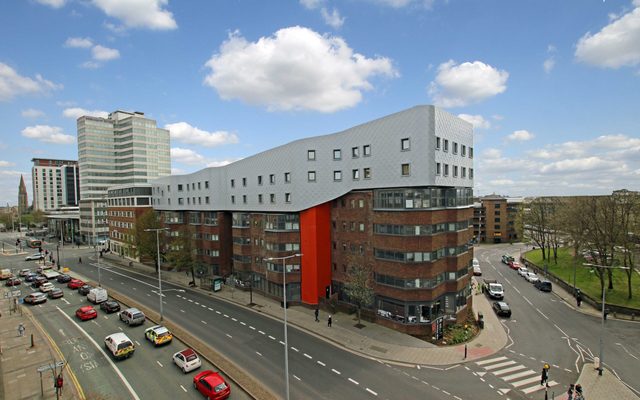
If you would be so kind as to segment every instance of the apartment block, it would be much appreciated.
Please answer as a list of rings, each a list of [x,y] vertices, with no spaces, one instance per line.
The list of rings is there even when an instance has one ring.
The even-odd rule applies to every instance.
[[[344,290],[351,266],[362,265],[370,268],[375,301],[367,306],[382,324],[415,335],[430,335],[433,321],[442,318],[454,320],[464,317],[472,302],[469,270],[472,258],[473,180],[473,133],[471,124],[433,106],[418,106],[333,134],[302,139],[268,150],[225,166],[208,168],[186,175],[162,177],[152,182],[152,206],[160,213],[166,227],[174,231],[187,224],[194,226],[197,252],[209,275],[234,275],[239,281],[275,298],[282,298],[285,283],[288,300],[314,306],[331,296],[346,304],[351,302]]]
[[[523,199],[521,198],[509,198],[494,194],[481,197],[474,203],[473,210],[474,210],[473,217],[474,240],[477,242],[500,243],[507,243],[517,241],[521,239],[522,233],[517,230],[516,221]]]
[[[134,232],[136,219],[146,211],[152,209],[151,204],[151,196],[152,190],[150,184],[142,184],[121,185],[109,188],[107,194],[107,216],[109,227],[109,241],[108,246],[110,250],[122,256],[134,259],[139,260],[138,256],[135,249],[135,243]]]
[[[34,158],[32,170],[33,202],[34,210],[39,210],[45,213],[58,210],[69,207],[77,207],[79,202],[79,177],[78,162],[74,160],[68,160],[46,159]]]

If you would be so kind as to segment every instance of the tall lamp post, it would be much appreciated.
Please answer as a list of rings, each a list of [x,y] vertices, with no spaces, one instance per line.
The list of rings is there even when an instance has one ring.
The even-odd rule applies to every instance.
[[[160,321],[163,322],[163,305],[162,292],[161,269],[161,263],[159,247],[159,233],[162,231],[167,231],[167,228],[155,228],[151,229],[145,229],[144,232],[156,232],[157,252],[157,257],[158,279],[158,291],[160,302]]]
[[[283,292],[284,324],[285,360],[285,376],[286,396],[286,400],[290,400],[289,380],[288,357],[288,347],[287,324],[287,306],[286,283],[286,260],[296,257],[302,257],[304,254],[297,253],[292,255],[281,257],[272,257],[266,258],[267,261],[271,261],[282,260],[283,272]]]
[[[603,284],[602,293],[602,309],[600,338],[599,339],[599,364],[598,369],[600,377],[603,373],[603,339],[605,327],[605,320],[606,316],[605,311],[605,299],[606,289]],[[589,267],[607,269],[629,269],[629,267],[617,266],[598,265],[589,263],[582,264]]]

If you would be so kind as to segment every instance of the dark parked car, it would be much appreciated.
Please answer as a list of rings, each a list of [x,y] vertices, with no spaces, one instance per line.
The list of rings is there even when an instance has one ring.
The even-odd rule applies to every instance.
[[[100,308],[107,313],[111,313],[120,311],[121,308],[118,302],[112,300],[108,300],[108,301],[103,302],[100,304]]]
[[[21,280],[17,278],[10,278],[6,281],[5,285],[8,286],[17,286],[21,284]]]
[[[42,276],[38,276],[33,280],[32,285],[33,288],[38,288],[43,284],[49,281],[48,280],[46,277]]]
[[[67,283],[71,281],[71,276],[66,274],[61,274],[63,275],[58,276],[56,280],[57,280],[58,283]]]
[[[493,305],[493,309],[496,313],[499,316],[503,316],[509,318],[511,315],[511,310],[509,306],[506,302],[500,301],[498,302],[494,302]]]
[[[534,285],[538,290],[546,292],[551,292],[552,290],[552,284],[550,281],[546,280],[540,280],[536,282],[535,283]]]
[[[93,287],[90,285],[86,284],[78,288],[78,293],[85,296],[88,294]]]
[[[24,278],[25,282],[33,282],[39,275],[37,273],[33,272],[31,272]]]
[[[48,297],[52,299],[64,297],[64,293],[62,289],[56,287],[50,291],[49,290]]]

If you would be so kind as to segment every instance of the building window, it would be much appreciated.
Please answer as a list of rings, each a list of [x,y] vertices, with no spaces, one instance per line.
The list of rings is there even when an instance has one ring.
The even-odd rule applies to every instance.
[[[233,194],[231,197],[231,203],[234,204],[235,204],[235,197]]]
[[[291,203],[291,193],[285,193],[285,202],[287,203]]]
[[[276,182],[275,174],[270,174],[269,177],[270,184],[275,184]]]
[[[500,210],[494,210],[494,215],[499,216],[500,214]]]
[[[315,150],[308,150],[308,155],[307,153],[308,159],[308,160],[312,161],[316,160],[316,154]]]
[[[371,155],[371,146],[369,145],[364,145],[363,148],[363,156],[367,157]]]
[[[178,191],[183,191],[183,186],[182,184],[178,184]]]
[[[446,139],[444,141],[444,146],[443,151],[448,152],[449,146],[449,141],[450,140]]]
[[[466,145],[462,145],[461,152],[461,156],[465,157],[466,155]]]
[[[439,150],[441,146],[441,138],[437,136],[436,137],[436,149]]]
[[[314,171],[308,171],[308,181],[311,182],[315,182],[316,180],[316,172]]]
[[[495,223],[497,223],[501,222],[500,217],[495,217],[494,220]]]
[[[210,198],[211,197],[207,196],[205,198],[205,204],[210,204]]]
[[[443,175],[446,176],[450,175],[449,174],[449,166],[448,164],[444,164],[444,171]]]
[[[242,196],[243,202],[243,204],[247,204],[247,196],[245,195]]]
[[[466,167],[462,167],[461,172],[461,176],[462,178],[466,178]]]
[[[270,194],[270,201],[271,203],[275,203],[276,199],[276,198],[275,194],[271,193],[273,194]]]
[[[201,182],[198,182],[197,185],[198,190],[201,190]]]
[[[333,173],[334,181],[341,181],[342,179],[342,175],[341,171],[334,171]]]
[[[341,160],[341,150],[339,149],[334,149],[333,152],[333,159],[336,160]]]
[[[474,172],[473,168],[470,168],[469,171],[469,177],[470,179],[474,179]]]
[[[371,169],[369,168],[363,168],[363,178],[366,179],[370,179],[371,177]]]
[[[410,164],[406,163],[401,165],[401,172],[402,176],[409,176],[410,174]]]
[[[457,154],[458,152],[458,144],[457,142],[453,142],[453,154]]]
[[[285,183],[290,183],[291,181],[291,173],[289,172],[285,172],[284,177]]]
[[[260,174],[260,176],[258,176],[258,185],[262,185],[263,183],[263,178]]]
[[[471,147],[469,147],[469,158],[473,158],[473,148]]]
[[[458,177],[458,166],[454,165],[453,168],[453,177]]]
[[[233,179],[231,179],[230,184],[231,182],[231,187],[234,188],[235,186],[235,180]]]
[[[363,223],[359,223],[359,230],[360,232],[364,232],[365,230],[365,224]]]
[[[246,187],[247,183],[247,178],[245,177],[242,178],[242,183],[243,187]]]
[[[263,196],[264,195],[260,194],[258,196],[258,203],[261,204],[263,203]]]
[[[436,175],[440,175],[441,173],[441,163],[437,162],[439,163],[436,163]]]
[[[355,180],[359,180],[359,170],[357,169],[353,169],[352,172],[352,179]]]
[[[501,225],[494,225],[494,230],[498,230],[498,232],[501,228]]]
[[[178,203],[179,205],[183,205],[184,203],[184,199],[182,198],[178,198]]]
[[[410,150],[410,139],[408,138],[404,138],[402,139],[401,140],[401,151],[406,151]]]
[[[352,147],[352,158],[358,158],[359,156],[359,148],[357,147]]]
[[[364,201],[363,199],[359,199],[358,202],[359,209],[360,208],[364,208]]]

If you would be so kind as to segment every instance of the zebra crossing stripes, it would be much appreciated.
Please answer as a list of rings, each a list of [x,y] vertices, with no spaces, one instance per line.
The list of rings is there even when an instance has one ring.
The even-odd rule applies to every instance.
[[[544,385],[540,385],[540,374],[533,370],[506,357],[502,356],[476,362],[476,365],[512,386],[515,390],[520,390],[526,394],[529,394],[546,389]],[[554,381],[548,381],[548,388],[559,384]]]

